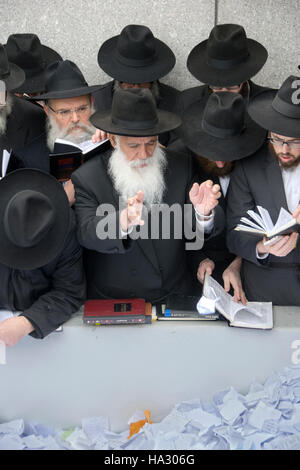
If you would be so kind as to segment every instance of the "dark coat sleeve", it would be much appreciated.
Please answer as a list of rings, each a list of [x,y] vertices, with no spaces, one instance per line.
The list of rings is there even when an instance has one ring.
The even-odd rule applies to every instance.
[[[43,268],[45,275],[51,279],[51,289],[37,299],[28,309],[24,310],[23,314],[33,325],[35,329],[31,335],[36,338],[43,338],[53,331],[70,318],[71,315],[78,310],[84,301],[86,296],[86,289],[85,280],[82,262],[82,252],[77,240],[75,232],[75,227],[73,227],[67,238],[64,248],[59,256],[52,262]]]
[[[235,228],[240,222],[241,217],[246,216],[248,210],[254,210],[256,205],[250,190],[243,161],[239,161],[235,166],[235,168],[232,174],[228,191],[227,216],[227,244],[229,251],[241,257],[258,265],[261,265],[260,261],[256,258],[256,245],[258,241],[257,237],[252,236],[245,233],[234,230]]]

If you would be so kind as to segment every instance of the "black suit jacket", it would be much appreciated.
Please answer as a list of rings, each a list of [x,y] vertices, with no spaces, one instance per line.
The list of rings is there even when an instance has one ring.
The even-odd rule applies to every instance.
[[[78,226],[78,240],[86,249],[86,267],[88,286],[88,298],[111,297],[109,298],[140,297],[153,302],[165,297],[169,293],[177,289],[181,282],[186,270],[186,257],[185,246],[186,240],[184,236],[178,239],[173,235],[172,225],[170,239],[163,239],[160,232],[157,239],[141,239],[134,240],[130,237],[122,239],[119,234],[119,198],[113,187],[112,182],[107,172],[107,166],[111,151],[93,158],[72,174],[72,179],[75,189],[75,210]],[[188,193],[193,181],[192,163],[189,156],[167,152],[168,166],[165,174],[166,190],[162,203],[170,205],[177,204],[181,209],[188,201]],[[100,241],[96,233],[99,222],[105,227],[104,221],[115,221],[116,235]],[[100,204],[105,204],[109,215],[105,218],[103,213],[96,215],[97,209]],[[151,221],[147,220],[151,226]]]
[[[179,90],[175,89],[175,88],[165,84],[158,82],[159,96],[157,103],[157,108],[163,110],[176,113],[178,112],[177,107],[180,94]],[[93,95],[95,100],[95,110],[104,110],[111,109],[114,87],[114,81],[112,80],[106,84],[100,89],[96,91]],[[172,132],[163,133],[159,136],[159,140],[162,145],[166,145],[172,141],[175,137]]]
[[[49,157],[50,151],[47,145],[47,139],[46,132],[43,133],[35,138],[29,143],[23,147],[14,152],[14,154],[21,163],[23,167],[28,168],[34,168],[39,169],[48,173],[50,172],[50,166]]]
[[[3,150],[5,149],[10,152],[13,149],[14,154],[10,160],[7,172],[11,171],[21,166],[18,160],[15,156],[15,151],[31,141],[45,130],[45,114],[42,108],[34,105],[24,99],[13,96],[12,111],[7,120],[7,126],[5,134],[0,137],[0,153],[1,165],[2,161]]]
[[[228,234],[227,241],[229,250],[243,258],[242,272],[244,289],[248,300],[272,301],[275,305],[300,305],[300,244],[288,255],[284,257],[278,257],[271,255],[264,261],[259,261],[256,256],[256,244],[261,238],[233,230],[249,209],[255,210],[258,204],[268,210],[274,223],[276,222],[281,206],[288,210],[280,166],[275,157],[271,155],[266,144],[252,156],[237,162],[231,178],[228,194],[227,217]]]

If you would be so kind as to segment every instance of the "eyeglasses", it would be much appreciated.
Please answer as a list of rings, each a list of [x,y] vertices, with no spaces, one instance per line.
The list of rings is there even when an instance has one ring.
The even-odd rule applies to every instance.
[[[84,115],[90,110],[91,106],[89,105],[83,105],[77,108],[71,109],[54,110],[48,103],[48,105],[49,109],[59,117],[60,119],[65,120],[69,119],[72,115],[74,113],[75,113],[79,116],[83,116]]]
[[[274,145],[282,147],[285,143],[289,148],[300,149],[300,140],[295,140],[285,141],[280,139],[269,137],[268,136],[268,141]]]
[[[210,85],[210,88],[216,91],[220,91],[226,89],[228,91],[236,91],[240,90],[241,86],[242,85],[228,86],[221,86],[217,87],[217,86]]]

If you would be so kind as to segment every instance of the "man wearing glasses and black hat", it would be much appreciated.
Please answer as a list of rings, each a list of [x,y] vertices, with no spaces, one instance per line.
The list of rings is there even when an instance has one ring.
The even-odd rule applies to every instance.
[[[175,114],[157,109],[151,91],[139,89],[129,91],[119,90],[114,93],[112,109],[107,111],[98,111],[91,117],[91,121],[96,127],[108,132],[113,149],[87,162],[72,174],[72,179],[75,189],[75,212],[77,217],[79,242],[86,248],[86,260],[88,291],[88,298],[108,297],[113,298],[141,297],[153,302],[162,299],[172,292],[191,293],[189,280],[183,278],[186,274],[186,232],[182,228],[184,221],[184,208],[185,202],[190,209],[190,221],[192,225],[193,205],[205,220],[217,205],[220,195],[219,186],[204,182],[200,187],[195,181],[190,157],[163,150],[158,143],[158,135],[178,127],[181,122],[179,117]],[[162,221],[166,221],[169,209],[176,206],[179,211],[179,217],[170,217],[166,233],[157,218],[151,217],[161,209]],[[182,229],[180,235],[176,236],[178,229]]]
[[[249,158],[241,160],[236,166],[231,179],[228,198],[227,220],[228,224],[228,249],[243,258],[242,273],[245,290],[248,300],[271,301],[277,305],[300,305],[299,273],[300,263],[300,247],[297,243],[298,236],[296,232],[283,236],[269,244],[245,233],[234,230],[241,218],[246,215],[247,209],[255,210],[256,206],[260,206],[268,210],[274,225],[277,220],[279,212],[282,207],[297,217],[299,213],[300,186],[300,101],[296,95],[299,88],[299,77],[289,76],[278,91],[267,90],[256,96],[251,102],[248,109],[250,115],[254,121],[269,131],[268,142],[255,154]]]
[[[44,110],[47,117],[46,126],[46,130],[28,145],[18,151],[17,156],[22,160],[25,167],[35,168],[40,169],[46,172],[50,173],[50,160],[49,155],[53,152],[56,139],[64,139],[75,144],[90,140],[96,130],[89,120],[93,112],[93,105],[94,101],[91,93],[100,88],[97,86],[88,86],[83,75],[75,63],[68,60],[54,62],[48,66],[45,73],[45,91],[42,95],[37,95],[32,99],[44,102]],[[72,185],[67,183],[65,187],[71,204],[74,202]]]

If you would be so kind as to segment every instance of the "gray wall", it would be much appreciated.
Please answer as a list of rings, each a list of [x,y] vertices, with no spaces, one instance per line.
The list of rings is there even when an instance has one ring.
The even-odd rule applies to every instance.
[[[27,32],[36,33],[44,44],[54,48],[66,59],[75,61],[84,74],[89,84],[104,83],[110,79],[99,67],[97,61],[97,51],[104,40],[119,33],[125,25],[132,23],[148,25],[155,35],[170,46],[176,55],[177,61],[175,68],[163,81],[183,90],[198,83],[186,69],[186,58],[192,47],[202,40],[206,39],[215,22],[215,7],[217,3],[218,23],[232,22],[242,24],[245,28],[248,36],[262,42],[269,51],[269,58],[263,69],[257,76],[255,81],[260,84],[278,87],[288,75],[300,73],[297,67],[300,62],[299,54],[300,46],[299,32],[300,14],[300,0],[208,0],[141,0],[134,2],[127,0],[120,2],[110,0],[0,0],[1,13],[0,22],[1,30],[0,41],[5,43],[10,34]]]

